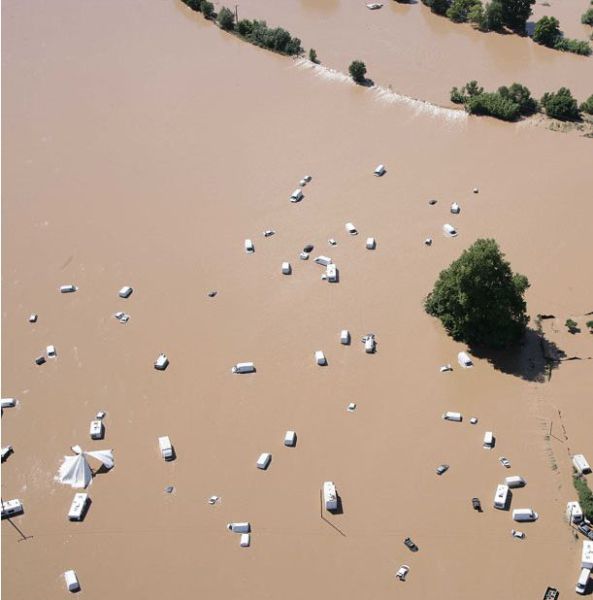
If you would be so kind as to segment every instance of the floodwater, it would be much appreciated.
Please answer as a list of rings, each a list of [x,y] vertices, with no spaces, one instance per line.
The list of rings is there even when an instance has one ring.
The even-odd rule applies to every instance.
[[[2,443],[16,450],[2,466],[2,498],[21,498],[26,514],[3,523],[2,593],[6,599],[64,598],[63,571],[75,568],[87,599],[152,597],[297,598],[336,595],[343,598],[538,598],[549,584],[569,595],[578,575],[581,548],[564,519],[565,502],[574,499],[569,452],[593,457],[591,387],[593,338],[583,326],[591,309],[591,140],[522,125],[511,125],[414,104],[244,44],[173,1],[3,3],[2,395],[19,398],[19,405],[2,414]],[[512,364],[479,360],[471,371],[456,367],[460,349],[421,308],[436,275],[478,237],[495,237],[516,270],[530,277],[529,314],[555,314],[543,324],[546,336],[574,360],[561,363],[548,382],[535,333]],[[88,490],[93,502],[84,523],[69,523],[66,516],[74,491],[53,481],[62,458],[76,442],[86,449],[114,449],[116,468],[97,475]],[[514,494],[512,508],[533,506],[541,519],[525,526],[526,541],[511,538],[511,514],[490,508],[496,485],[508,474],[521,474],[529,484]],[[307,242],[337,262],[341,281],[333,285],[320,280],[321,266],[297,258]],[[331,478],[342,498],[343,514],[320,514],[320,486]],[[225,523],[247,520],[253,524],[252,547],[244,550]],[[107,411],[105,441],[90,441],[88,424],[98,409]],[[157,437],[170,435],[178,460],[166,464],[158,455]],[[300,204],[291,204],[287,198],[305,173],[313,177]],[[359,339],[369,331],[377,335],[378,353],[366,356]],[[254,360],[255,375],[231,375],[232,364]],[[33,361],[51,343],[59,356],[38,367]],[[495,431],[496,449],[482,450],[481,441],[486,430]],[[254,467],[261,451],[274,455],[267,472]],[[568,316],[577,320],[583,332],[570,336],[562,325]],[[397,582],[393,575],[402,562],[411,566],[407,583]],[[160,351],[172,362],[164,373],[151,368]],[[320,20],[345,7],[336,2],[319,6]],[[283,447],[284,432],[292,428],[299,438],[295,449]],[[444,410],[462,411],[462,424],[442,421]],[[441,87],[425,73],[417,76],[419,89]],[[461,235],[449,240],[439,233],[449,221]],[[401,542],[410,535],[421,550],[412,555]],[[339,345],[339,331],[352,331],[352,346]],[[325,351],[328,367],[314,365],[314,351]],[[116,296],[123,284],[135,287],[128,301]],[[132,315],[124,327],[112,317],[120,309]],[[348,237],[343,225],[352,220],[361,235]],[[59,294],[60,284],[78,284],[75,294]],[[472,511],[471,497],[480,496],[485,513]],[[387,165],[383,179],[371,175],[378,162]],[[244,253],[244,238],[254,239],[255,254]],[[443,461],[452,467],[440,478],[433,471]],[[280,274],[285,259],[294,265],[291,277]],[[376,251],[365,250],[367,236],[377,237]],[[502,454],[512,459],[511,472],[497,462]],[[453,200],[463,207],[458,217],[448,213]],[[438,373],[443,363],[453,363],[453,373]],[[213,493],[223,500],[213,507],[206,502]],[[31,312],[40,314],[35,326],[26,321]]]

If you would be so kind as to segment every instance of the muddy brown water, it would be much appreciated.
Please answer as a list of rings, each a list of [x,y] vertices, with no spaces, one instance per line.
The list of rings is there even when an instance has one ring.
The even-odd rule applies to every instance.
[[[19,407],[3,411],[1,440],[16,450],[2,466],[2,498],[21,498],[26,514],[12,520],[28,539],[3,521],[2,591],[6,598],[62,598],[66,593],[61,573],[75,568],[87,599],[212,595],[236,599],[338,595],[345,598],[538,598],[549,584],[570,595],[578,575],[580,548],[564,520],[564,506],[573,498],[569,450],[593,457],[590,360],[564,362],[545,383],[535,349],[534,368],[508,374],[479,359],[471,371],[456,367],[460,349],[422,309],[422,300],[440,271],[478,237],[495,236],[515,269],[528,275],[532,285],[527,295],[530,314],[556,314],[544,331],[569,356],[592,356],[593,337],[584,332],[592,289],[590,280],[591,140],[386,101],[376,91],[357,88],[335,76],[320,77],[290,60],[243,44],[172,2],[61,2],[3,4],[2,396],[18,397]],[[66,516],[74,491],[53,481],[62,457],[75,442],[87,449],[113,448],[117,465],[111,472],[97,475],[88,490],[93,502],[84,523],[69,523]],[[541,515],[522,542],[510,537],[511,514],[490,508],[495,487],[508,473],[524,475],[529,484],[514,494],[513,507],[531,506]],[[320,280],[321,266],[297,258],[305,243],[336,260],[341,281],[333,286]],[[326,478],[336,482],[344,514],[320,519],[319,489]],[[244,550],[225,523],[246,520],[253,524],[252,547]],[[90,441],[87,426],[98,409],[107,410],[105,441]],[[157,436],[170,435],[179,458],[167,464],[158,455]],[[305,173],[314,176],[300,205],[287,198]],[[321,19],[346,5],[302,3],[303,13],[317,10]],[[230,367],[238,361],[255,361],[257,374],[233,377]],[[366,356],[359,339],[370,331],[377,335],[378,353]],[[32,361],[50,343],[59,355],[38,368]],[[156,372],[151,364],[161,351],[172,361],[166,372]],[[260,452],[272,452],[272,464],[265,473],[254,466]],[[498,443],[491,453],[480,446],[485,431],[493,430]],[[460,424],[443,422],[441,413],[459,409],[466,419]],[[286,449],[281,441],[288,428],[298,432],[297,448]],[[407,583],[398,583],[393,575],[402,562],[411,566]],[[450,221],[460,230],[456,239],[443,238],[440,227]],[[571,315],[584,330],[572,336],[562,326]],[[417,85],[439,93],[440,83],[421,75]],[[117,290],[128,283],[136,290],[128,300],[117,298]],[[413,556],[401,542],[410,535],[421,550]],[[76,293],[62,296],[57,289],[67,282],[80,286]],[[471,509],[471,496],[479,496],[486,511],[479,515]],[[111,316],[120,309],[132,315],[124,327]],[[338,344],[342,328],[352,331],[352,346]],[[314,365],[314,351],[325,351],[328,367]],[[361,235],[348,237],[343,225],[352,220]],[[440,479],[433,469],[444,461],[452,468]],[[371,174],[381,161],[388,169],[383,179]],[[244,238],[254,239],[255,254],[244,253]],[[280,274],[285,259],[294,265],[291,277]],[[501,454],[512,460],[510,473],[497,462]],[[378,239],[374,252],[364,248],[368,235]],[[457,217],[447,211],[454,200],[463,206]],[[212,493],[223,499],[216,507],[206,503]],[[438,373],[443,363],[453,363],[453,373]],[[35,326],[26,321],[31,311],[40,314]],[[278,233],[267,240],[260,233],[269,227]]]

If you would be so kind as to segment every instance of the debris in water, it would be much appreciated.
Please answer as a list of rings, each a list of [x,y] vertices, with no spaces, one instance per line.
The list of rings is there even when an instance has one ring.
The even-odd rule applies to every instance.
[[[350,412],[352,412],[357,409],[355,408],[357,407],[356,403],[349,403],[347,409]]]
[[[265,238],[273,236],[275,234],[275,230],[265,230],[263,233],[263,235]]]
[[[436,204],[437,202],[437,200],[435,199],[430,199],[428,202],[431,206]]]
[[[211,290],[213,291],[208,292],[208,297],[212,298],[216,296],[218,292],[215,290]]]
[[[427,238],[424,240],[424,244],[427,246],[431,246],[432,244],[432,238]]]
[[[311,253],[313,251],[314,247],[312,244],[307,244],[309,245],[305,245],[303,249],[303,252],[307,253]]]
[[[174,486],[168,486],[164,488],[165,493],[170,494],[174,492]]]
[[[36,323],[38,318],[38,315],[34,313],[30,315],[28,319],[29,323]]]
[[[211,505],[213,505],[219,502],[220,501],[220,497],[213,495],[208,499],[208,503]]]

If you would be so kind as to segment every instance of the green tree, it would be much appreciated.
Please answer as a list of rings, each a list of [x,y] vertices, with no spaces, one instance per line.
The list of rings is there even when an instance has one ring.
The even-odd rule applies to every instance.
[[[507,121],[516,121],[520,115],[520,109],[518,104],[508,97],[505,98],[498,93],[491,93],[486,92],[469,97],[465,105],[467,112],[478,115],[489,115]]]
[[[217,22],[223,30],[230,30],[234,29],[235,20],[235,16],[233,12],[227,7],[223,7],[218,14],[217,18]]]
[[[318,65],[320,61],[319,60],[316,52],[315,49],[311,48],[309,51],[309,60],[314,63]]]
[[[444,15],[449,7],[449,0],[430,0],[429,6],[430,6],[432,12],[439,15]]]
[[[462,90],[467,97],[471,97],[479,95],[484,92],[484,88],[479,86],[476,80],[472,80],[466,84]]]
[[[202,0],[183,0],[184,3],[191,9],[198,12],[201,10],[201,6]]]
[[[214,15],[214,7],[213,3],[207,0],[202,0],[201,5],[201,11],[203,14],[205,18],[209,19],[213,17]]]
[[[367,70],[364,62],[356,60],[350,64],[349,68],[349,72],[352,78],[356,83],[361,84],[365,83]]]
[[[475,4],[480,3],[479,0],[453,0],[446,12],[446,16],[454,22],[466,22],[469,17],[469,13]]]
[[[468,13],[467,17],[468,21],[474,25],[481,30],[484,30],[484,23],[485,25],[484,16],[484,8],[481,1],[476,1],[472,6]]]
[[[519,33],[525,33],[526,24],[528,19],[532,13],[532,7],[535,3],[535,0],[500,0],[502,11],[502,15],[503,23],[512,30]]]
[[[586,324],[587,328],[589,329],[592,334],[593,332],[593,320],[589,320],[591,321],[587,321]]]
[[[577,333],[578,329],[578,323],[572,319],[570,318],[565,321],[565,325],[571,334]]]
[[[593,8],[589,8],[581,17],[581,23],[584,24],[588,25],[593,26]]]
[[[580,105],[580,111],[584,112],[585,113],[593,115],[593,95],[591,95],[587,100]]]
[[[483,29],[487,31],[500,31],[504,28],[503,10],[501,2],[497,0],[494,1],[486,5],[484,11]]]
[[[526,306],[523,295],[529,286],[529,282],[525,276],[513,273],[509,264],[505,259],[494,239],[479,239],[446,269],[440,273],[432,291],[425,300],[425,309],[428,314],[439,318],[450,335],[456,340],[475,345],[496,348],[502,348],[517,342],[525,330],[529,318],[526,314]]]
[[[498,93],[501,97],[509,99],[518,105],[520,114],[526,116],[533,114],[538,111],[538,102],[532,97],[529,89],[528,88],[517,83],[513,83],[510,87],[503,86],[498,89]]]
[[[559,37],[556,41],[554,48],[558,50],[571,52],[576,54],[589,56],[592,51],[590,46],[588,42],[581,40],[573,39],[569,38]]]
[[[464,104],[468,98],[464,95],[463,91],[463,87],[461,91],[457,87],[453,87],[451,90],[450,95],[450,99],[453,103],[460,104]]]
[[[576,100],[573,97],[569,89],[562,87],[556,92],[546,92],[541,99],[541,103],[546,113],[550,117],[562,120],[578,120],[580,116]]]
[[[549,47],[553,47],[562,34],[559,28],[559,22],[555,17],[543,16],[535,25],[533,36],[533,41],[539,44]]]
[[[578,494],[580,504],[583,511],[584,515],[589,521],[593,521],[593,493],[589,488],[586,480],[583,476],[573,475],[573,484]]]

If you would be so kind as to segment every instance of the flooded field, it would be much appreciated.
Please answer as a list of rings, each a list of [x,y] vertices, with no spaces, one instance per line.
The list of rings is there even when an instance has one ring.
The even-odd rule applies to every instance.
[[[375,14],[363,7],[364,31],[347,2],[246,3],[239,6],[240,17],[262,17],[289,30],[318,51],[326,69],[268,53],[224,33],[176,1],[5,2],[3,4],[2,396],[20,399],[2,415],[2,443],[15,449],[2,468],[2,499],[21,498],[26,514],[3,522],[2,593],[8,600],[67,596],[62,573],[75,568],[86,599],[208,595],[230,599],[322,597],[486,600],[540,598],[548,584],[572,595],[578,572],[581,547],[563,517],[567,500],[575,500],[570,453],[593,455],[591,387],[593,339],[584,326],[591,304],[591,139],[473,117],[422,101],[446,104],[449,87],[475,77],[487,86],[518,79],[538,92],[567,84],[580,96],[590,95],[590,60],[542,49],[520,38],[479,34],[430,15],[423,5],[387,5]],[[457,345],[421,307],[438,273],[479,237],[495,237],[514,269],[529,276],[528,314],[554,314],[543,326],[545,336],[573,360],[560,362],[549,377],[535,330],[514,361],[477,360],[473,370],[457,368]],[[93,502],[83,523],[70,523],[66,517],[74,491],[53,479],[73,443],[87,450],[114,449],[115,468],[97,475],[87,490]],[[523,541],[511,538],[511,514],[491,508],[495,487],[508,473],[522,475],[529,484],[515,493],[511,508],[532,506],[540,515]],[[340,283],[320,281],[321,266],[297,258],[306,243],[334,259],[340,270]],[[365,59],[378,88],[358,88],[340,75],[353,57]],[[320,512],[320,487],[324,480],[335,480],[344,512],[333,516]],[[246,549],[224,526],[231,521],[251,521],[252,546]],[[89,423],[99,409],[107,411],[105,441],[89,440]],[[159,457],[157,437],[170,435],[178,458],[168,464]],[[306,173],[313,177],[298,205],[287,199]],[[377,335],[378,353],[367,356],[359,339],[370,331]],[[38,367],[33,360],[51,343],[58,357]],[[231,375],[231,366],[253,360],[256,374]],[[440,228],[450,221],[460,230],[457,239],[444,238]],[[267,472],[254,467],[261,452],[274,456]],[[481,449],[485,430],[497,436],[494,451]],[[440,419],[447,409],[464,413],[462,424]],[[164,373],[152,368],[161,351],[171,360]],[[395,581],[394,573],[404,563],[411,567],[406,583]],[[296,448],[282,445],[286,429],[298,432]],[[563,325],[572,316],[583,331],[571,336]],[[70,282],[80,287],[75,294],[59,294],[59,286]],[[401,542],[409,535],[421,549],[413,555]],[[324,350],[329,366],[316,366],[314,351]],[[351,330],[352,346],[341,346],[338,333]],[[127,301],[116,294],[124,284],[135,288]],[[481,55],[461,61],[465,43]],[[112,317],[119,310],[132,315],[125,326]],[[484,513],[472,511],[471,497],[481,497]],[[346,222],[354,222],[361,235],[347,236]],[[502,454],[512,460],[512,473],[498,463]],[[372,176],[378,163],[387,165],[384,178]],[[292,276],[281,274],[282,261],[292,262]],[[429,57],[449,58],[449,72]],[[245,254],[244,239],[254,240],[255,253]],[[451,466],[441,478],[434,473],[440,462]],[[453,200],[463,207],[460,216],[448,212]],[[378,241],[374,252],[364,248],[369,235]],[[396,91],[422,100],[415,103],[390,93]],[[443,363],[453,363],[453,373],[438,372]],[[411,48],[403,34],[418,38]]]

